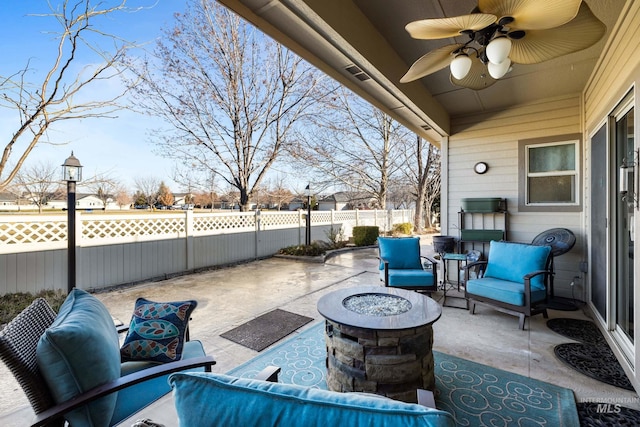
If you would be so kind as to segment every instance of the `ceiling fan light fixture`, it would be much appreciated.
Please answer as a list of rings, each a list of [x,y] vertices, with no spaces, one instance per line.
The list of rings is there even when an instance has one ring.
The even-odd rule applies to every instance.
[[[498,64],[491,62],[487,63],[487,68],[490,75],[495,79],[500,79],[510,70],[511,66],[511,60],[507,57],[502,63]]]
[[[504,36],[501,36],[494,39],[487,45],[486,50],[486,54],[490,62],[496,64],[500,64],[504,62],[509,55],[511,49],[512,43],[508,37]]]
[[[451,62],[450,67],[450,71],[454,78],[460,80],[467,76],[471,67],[472,63],[472,59],[465,53],[461,53],[456,56]]]

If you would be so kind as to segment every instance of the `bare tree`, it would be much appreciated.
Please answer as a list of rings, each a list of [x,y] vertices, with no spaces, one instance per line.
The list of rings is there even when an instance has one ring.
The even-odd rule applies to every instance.
[[[404,156],[404,162],[403,173],[415,196],[415,213],[414,222],[417,233],[423,231],[423,223],[426,228],[432,228],[433,207],[436,201],[439,200],[441,193],[441,180],[440,157],[439,150],[433,145],[416,134],[416,140],[415,144],[408,144],[405,150],[402,151]]]
[[[143,199],[145,204],[149,207],[154,207],[158,200],[158,190],[160,186],[160,181],[157,177],[148,176],[146,177],[137,177],[134,179],[134,183],[136,190],[136,195],[134,195],[135,202],[137,205],[141,198]]]
[[[282,205],[290,203],[294,199],[294,195],[290,189],[286,188],[285,183],[285,178],[279,175],[275,180],[266,183],[267,185],[265,196],[268,204],[277,206],[277,210],[281,210]]]
[[[39,213],[42,213],[44,207],[53,197],[56,189],[60,186],[59,177],[60,174],[59,167],[50,162],[38,162],[32,165],[23,167],[17,175],[15,181],[23,196],[29,200],[38,207]]]
[[[56,55],[51,65],[35,74],[28,60],[24,68],[9,76],[0,76],[0,106],[16,112],[15,130],[5,145],[0,160],[0,192],[17,176],[30,153],[38,143],[52,142],[47,139],[47,131],[59,122],[68,120],[112,117],[113,112],[118,108],[117,103],[127,90],[109,95],[104,99],[95,99],[91,88],[119,76],[118,64],[129,46],[114,36],[102,32],[95,23],[98,18],[125,9],[126,0],[122,0],[114,6],[108,7],[101,3],[93,6],[89,0],[63,0],[57,9],[52,8],[51,13],[39,16],[54,18],[61,26],[58,36]],[[73,66],[85,51],[92,55],[97,54],[101,59],[100,64],[88,66],[80,72]],[[103,51],[100,46],[105,38],[110,39],[114,51]],[[41,81],[29,81],[33,75],[43,76]]]
[[[264,178],[266,173],[288,143],[295,127],[309,115],[318,98],[321,75],[318,71],[213,0],[190,0],[183,15],[176,16],[176,27],[165,32],[165,36],[159,40],[155,59],[140,64],[132,61],[131,66],[142,82],[135,86],[138,107],[150,114],[161,118],[169,125],[164,133],[154,133],[154,141],[163,155],[210,170],[239,192],[241,209],[246,209],[249,200]]]
[[[132,201],[132,199],[125,187],[121,185],[115,190],[114,197],[115,197],[115,201],[121,210],[124,206],[130,205]]]
[[[112,177],[107,174],[98,174],[83,183],[83,186],[89,189],[95,196],[99,198],[103,205],[103,209],[106,209],[109,200],[116,200],[116,193],[122,188],[122,184],[117,179]]]
[[[294,158],[301,160],[307,169],[313,171],[315,185],[337,184],[347,188],[365,198],[372,198],[376,201],[373,207],[385,209],[390,180],[397,171],[399,166],[398,157],[400,153],[398,147],[404,145],[404,141],[409,134],[407,130],[384,113],[353,94],[346,89],[342,89],[334,99],[335,103],[327,108],[317,123],[320,129],[317,133],[299,137],[304,142],[290,151]]]

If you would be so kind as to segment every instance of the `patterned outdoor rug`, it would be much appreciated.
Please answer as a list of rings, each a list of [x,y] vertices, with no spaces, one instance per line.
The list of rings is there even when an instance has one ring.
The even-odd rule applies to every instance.
[[[571,390],[434,351],[436,379],[436,406],[453,414],[458,425],[479,426],[520,425],[579,426],[574,396]],[[281,366],[280,382],[327,389],[325,364],[326,352],[324,340],[324,322],[319,322],[242,365],[228,372],[232,376],[253,377],[267,365]]]
[[[564,336],[582,342],[578,343],[566,343],[557,345],[554,349],[555,355],[563,362],[577,371],[599,381],[628,390],[634,390],[626,374],[608,345],[601,333],[593,322],[584,320],[564,318],[549,319],[547,326],[552,330]]]
[[[258,317],[220,335],[222,337],[257,351],[261,351],[272,344],[280,340],[293,332],[302,326],[312,321],[312,318],[300,315],[283,310],[277,309]]]

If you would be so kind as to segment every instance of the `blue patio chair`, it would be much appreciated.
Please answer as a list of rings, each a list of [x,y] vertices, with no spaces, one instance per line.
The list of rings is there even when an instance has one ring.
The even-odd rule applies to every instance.
[[[420,255],[420,240],[416,237],[401,238],[389,237],[379,237],[378,241],[380,264],[379,263],[380,278],[387,287],[394,287],[430,293],[437,290],[437,281],[436,260]]]

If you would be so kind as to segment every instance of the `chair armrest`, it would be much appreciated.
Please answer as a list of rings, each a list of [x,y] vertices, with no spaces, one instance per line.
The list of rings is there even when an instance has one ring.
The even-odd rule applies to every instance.
[[[389,286],[389,261],[381,257],[380,256],[380,261],[383,263],[384,267],[384,284],[385,286]]]
[[[255,376],[255,379],[271,382],[278,383],[278,376],[282,368],[275,366],[267,366]]]
[[[427,260],[430,264],[434,265],[438,262],[436,260],[428,256],[425,256],[421,255],[420,258],[423,259]]]
[[[125,333],[127,333],[129,329],[129,324],[125,324],[117,326],[116,325],[116,330],[118,334]]]
[[[481,271],[483,276],[484,274],[484,270],[485,270],[488,263],[488,261],[486,260],[480,260],[461,266],[461,268],[464,272],[464,283],[468,282],[469,280],[469,275],[470,269],[475,267],[479,267],[478,277],[480,277],[480,273]]]
[[[536,276],[543,274],[552,275],[553,273],[552,271],[548,270],[538,270],[527,274],[522,278],[525,279],[530,279]]]
[[[203,357],[191,358],[174,362],[163,364],[129,374],[116,380],[93,388],[67,401],[46,410],[37,415],[32,423],[32,427],[43,426],[60,417],[64,414],[68,412],[109,394],[148,380],[169,374],[195,368],[204,367],[206,372],[211,372],[211,366],[216,363],[212,356],[204,356]]]

